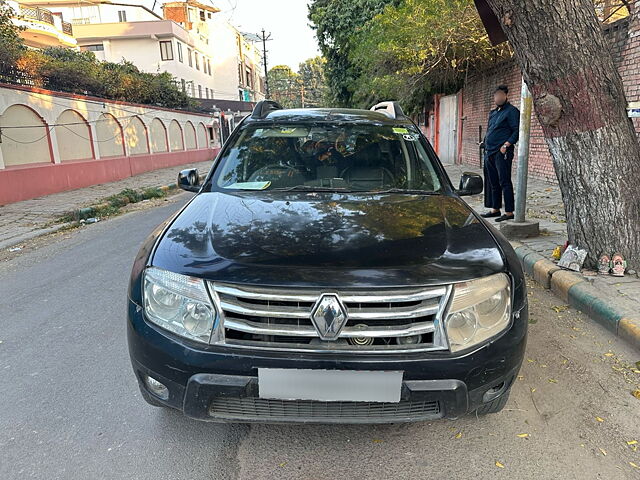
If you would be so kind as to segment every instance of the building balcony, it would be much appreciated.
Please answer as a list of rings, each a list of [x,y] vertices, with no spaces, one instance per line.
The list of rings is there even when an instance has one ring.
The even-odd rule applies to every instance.
[[[50,11],[41,7],[20,4],[13,1],[7,2],[14,12],[13,23],[18,26],[24,29],[19,33],[27,46],[35,48],[60,47],[59,46],[72,48],[77,47],[77,42],[73,35],[73,29],[71,24],[62,20],[61,15],[55,15]]]

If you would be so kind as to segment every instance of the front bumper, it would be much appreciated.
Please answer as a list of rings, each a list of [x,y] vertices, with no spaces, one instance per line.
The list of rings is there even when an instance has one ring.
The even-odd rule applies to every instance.
[[[143,396],[153,403],[165,405],[183,411],[187,416],[202,420],[238,422],[355,423],[391,423],[459,417],[507,393],[518,372],[524,355],[528,318],[527,307],[522,308],[510,327],[502,336],[474,351],[456,355],[446,352],[365,355],[305,354],[286,352],[247,352],[228,347],[197,346],[176,337],[146,322],[141,309],[130,300],[128,311],[128,337],[131,359]],[[399,370],[404,372],[400,403],[295,401],[262,399],[258,397],[257,368],[288,368],[334,370]],[[146,388],[145,377],[150,376],[169,387],[169,399],[161,400]]]

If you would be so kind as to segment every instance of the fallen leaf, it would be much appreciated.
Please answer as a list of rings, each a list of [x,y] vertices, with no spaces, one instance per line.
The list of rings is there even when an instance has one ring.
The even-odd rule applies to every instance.
[[[595,419],[599,422],[604,422],[604,418],[603,420],[601,417],[595,417]]]
[[[534,363],[536,361],[534,360],[529,358],[526,360],[530,363]]]
[[[636,445],[638,442],[635,440],[631,440],[626,442],[628,446],[629,445]]]
[[[604,456],[608,455],[607,454],[607,453],[604,449],[600,448],[599,449]]]
[[[633,392],[632,390],[632,395],[636,398],[640,400],[640,390],[634,390]]]
[[[496,467],[501,468],[505,468],[505,466],[501,463],[498,461],[495,462]]]
[[[557,384],[559,382],[555,379],[550,378],[550,379],[547,380],[551,383]]]
[[[534,393],[536,390],[536,388],[532,388],[531,391],[531,393]]]
[[[281,462],[278,466],[281,468],[284,467],[287,463],[288,462],[284,462],[282,464]]]
[[[462,436],[462,432],[460,432],[456,434],[455,437],[456,439],[460,439]]]
[[[523,380],[524,378],[524,376],[522,375],[518,375],[517,378],[519,380]]]
[[[636,464],[633,462],[629,462],[630,465],[635,468],[639,468],[640,470],[640,467]]]
[[[521,438],[525,438],[529,437],[529,434],[527,433],[520,433],[522,434],[517,434],[517,437]]]
[[[609,357],[615,356],[614,355],[614,354],[610,352],[608,352],[604,354],[604,356]]]
[[[569,307],[569,305],[556,305],[558,306],[554,306],[550,307],[557,313],[560,313],[566,311]]]

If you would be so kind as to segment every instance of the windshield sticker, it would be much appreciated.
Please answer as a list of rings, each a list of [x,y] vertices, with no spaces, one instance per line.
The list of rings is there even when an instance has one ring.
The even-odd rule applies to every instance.
[[[393,127],[393,132],[399,134],[407,134],[409,133],[407,129],[406,128],[398,127]]]
[[[403,137],[405,140],[410,141],[415,141],[417,140],[417,136],[416,135],[408,134],[404,134]]]
[[[240,182],[234,183],[225,187],[226,188],[230,189],[253,190],[265,190],[271,185],[271,181],[264,181],[260,182]]]

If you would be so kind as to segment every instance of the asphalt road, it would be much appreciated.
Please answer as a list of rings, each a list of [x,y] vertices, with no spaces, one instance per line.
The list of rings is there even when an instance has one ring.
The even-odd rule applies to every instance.
[[[34,242],[20,252],[0,257],[0,479],[303,479],[536,478],[625,479],[640,478],[640,456],[640,401],[630,395],[640,382],[640,375],[632,370],[640,355],[610,334],[545,291],[532,286],[530,296],[532,322],[526,359],[507,406],[501,414],[419,424],[379,426],[318,426],[225,425],[194,422],[176,412],[150,407],[140,397],[128,358],[125,334],[125,301],[128,276],[134,255],[145,236],[189,197],[183,193],[164,204]]]

